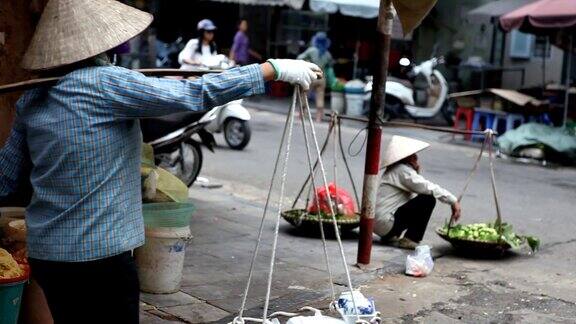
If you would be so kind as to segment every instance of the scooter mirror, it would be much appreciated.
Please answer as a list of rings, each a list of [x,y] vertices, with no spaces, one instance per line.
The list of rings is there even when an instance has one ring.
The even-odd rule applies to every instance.
[[[411,62],[408,58],[404,57],[402,57],[399,61],[399,63],[400,65],[405,67],[410,66]]]

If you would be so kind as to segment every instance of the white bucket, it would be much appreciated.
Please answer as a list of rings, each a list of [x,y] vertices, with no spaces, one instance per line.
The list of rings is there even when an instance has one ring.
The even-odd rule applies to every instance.
[[[352,116],[360,116],[363,114],[364,98],[364,94],[360,93],[346,93],[346,114]]]
[[[186,246],[191,237],[190,227],[161,227],[155,228],[147,227],[145,232],[146,236],[146,241],[143,246],[135,250],[135,258],[138,269],[141,290],[150,293],[172,293],[176,292],[180,289]]]
[[[337,113],[337,114],[341,115],[345,113],[345,104],[344,95],[342,92],[338,92],[332,91],[331,94],[331,100],[330,104],[331,108],[332,111]]]

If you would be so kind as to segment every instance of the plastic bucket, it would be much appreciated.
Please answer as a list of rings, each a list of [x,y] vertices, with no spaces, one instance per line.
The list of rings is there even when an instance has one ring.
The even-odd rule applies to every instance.
[[[346,93],[346,114],[352,116],[360,116],[363,114],[364,98],[364,94],[350,93]]]
[[[138,269],[141,290],[145,292],[158,294],[167,293],[173,293],[179,291],[182,278],[186,246],[191,237],[190,228],[187,226],[174,228],[165,227],[153,228],[147,227],[145,232],[146,234],[146,243],[141,247],[135,250],[135,258]]]
[[[17,324],[21,305],[23,291],[29,277],[29,269],[25,267],[25,274],[19,278],[9,279],[4,279],[0,280],[0,324]]]
[[[331,103],[330,103],[332,111],[337,113],[341,115],[345,113],[345,105],[344,94],[341,92],[332,91],[331,94]]]
[[[143,216],[146,227],[158,228],[161,227],[170,227],[174,228],[181,227],[186,227],[189,225],[191,216],[195,208],[192,203],[183,203],[168,202],[164,203],[149,203],[143,204]]]

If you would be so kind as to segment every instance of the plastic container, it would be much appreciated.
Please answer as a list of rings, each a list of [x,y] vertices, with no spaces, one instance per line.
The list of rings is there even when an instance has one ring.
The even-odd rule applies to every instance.
[[[346,83],[345,87],[346,109],[346,114],[352,116],[362,116],[363,112],[365,93],[364,89],[365,83],[360,80],[351,80]]]
[[[25,267],[25,274],[20,277],[12,279],[0,279],[0,324],[17,324],[18,322],[23,291],[26,284],[29,278],[29,269]]]
[[[184,203],[166,202],[164,203],[149,203],[143,204],[143,215],[145,226],[154,228],[163,227],[173,227],[171,228],[185,227],[189,226],[191,216],[195,208],[192,203]]]
[[[158,294],[169,293],[173,293],[179,291],[181,283],[186,247],[191,237],[190,228],[187,226],[174,228],[167,227],[151,228],[146,227],[146,243],[141,247],[135,250],[135,258],[138,269],[141,290],[145,292]]]
[[[335,91],[332,91],[331,94],[331,103],[330,101],[331,109],[332,111],[337,113],[341,115],[345,113],[345,100],[344,93]]]
[[[189,225],[194,206],[192,203],[152,203],[143,205],[143,213],[144,217],[146,242],[143,246],[135,250],[135,258],[139,275],[141,290],[150,293],[172,293],[178,291],[181,283],[186,247],[191,237]]]

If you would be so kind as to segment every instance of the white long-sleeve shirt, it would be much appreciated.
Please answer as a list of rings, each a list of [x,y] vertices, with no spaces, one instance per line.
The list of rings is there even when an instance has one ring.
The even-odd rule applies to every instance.
[[[389,169],[386,169],[382,175],[377,196],[374,233],[383,236],[387,234],[392,229],[394,221],[394,214],[397,209],[419,194],[431,195],[442,202],[451,205],[457,201],[457,198],[447,190],[434,183],[429,181],[419,174],[411,167],[405,164],[399,164]]]
[[[182,68],[185,69],[193,68],[194,66],[184,62],[184,59],[188,59],[196,62],[200,65],[208,65],[209,61],[217,54],[211,52],[210,45],[204,44],[201,45],[201,54],[197,51],[199,44],[199,40],[196,38],[188,41],[186,45],[183,50],[179,53],[178,57],[178,61]]]

